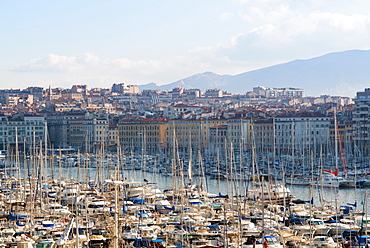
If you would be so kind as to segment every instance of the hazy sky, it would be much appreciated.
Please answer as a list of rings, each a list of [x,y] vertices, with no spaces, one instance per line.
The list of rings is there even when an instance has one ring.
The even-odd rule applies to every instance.
[[[130,84],[142,84],[152,82],[159,84],[170,83],[197,73],[208,71],[220,74],[237,74],[258,68],[292,60],[309,58],[331,52],[353,49],[370,49],[370,1],[366,0],[191,0],[155,0],[138,1],[114,0],[98,1],[90,0],[34,1],[2,0],[0,4],[0,88],[23,88],[31,85],[36,86],[69,87],[73,84],[86,84],[90,87],[110,87],[113,82],[124,82]]]

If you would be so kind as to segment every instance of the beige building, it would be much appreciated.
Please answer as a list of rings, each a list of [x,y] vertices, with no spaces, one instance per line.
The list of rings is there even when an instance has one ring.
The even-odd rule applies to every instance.
[[[62,98],[67,99],[72,99],[78,101],[82,101],[84,98],[83,94],[78,92],[63,92],[62,94]]]
[[[227,147],[227,143],[228,137],[227,138],[228,130],[228,126],[226,125],[220,125],[216,126],[210,127],[209,136],[209,144],[210,152],[213,154],[224,154],[225,150],[225,147]]]
[[[173,119],[168,122],[168,143],[170,148],[176,147],[178,149],[186,153],[189,149],[190,145],[193,149],[200,149],[209,151],[210,147],[209,140],[210,128],[214,126],[225,125],[227,122],[227,120],[222,118],[210,118],[208,119]]]
[[[207,89],[205,93],[205,97],[215,98],[219,98],[223,97],[223,91],[220,89]]]
[[[251,149],[252,145],[253,125],[253,119],[250,117],[235,117],[227,120],[228,132],[228,141],[229,145],[232,145],[234,150],[243,150],[245,151]]]
[[[118,125],[118,130],[121,148],[126,152],[134,151],[139,152],[149,153],[151,154],[166,148],[167,146],[167,129],[168,119],[164,118],[159,119],[137,119],[121,120]]]
[[[118,125],[116,124],[109,124],[108,135],[107,140],[108,146],[110,149],[111,150],[116,150],[117,145],[119,142],[119,138]]]
[[[267,120],[258,120],[254,121],[253,126],[254,133],[253,136],[252,142],[254,141],[255,149],[262,152],[271,151],[273,150],[274,142],[274,132],[273,119],[269,119]]]

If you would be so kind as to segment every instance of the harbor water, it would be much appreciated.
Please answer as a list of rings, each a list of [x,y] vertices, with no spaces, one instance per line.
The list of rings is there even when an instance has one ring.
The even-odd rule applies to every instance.
[[[367,199],[368,188],[326,188],[306,186],[288,185],[287,183],[286,187],[290,190],[290,194],[294,196],[294,199],[300,199],[308,202],[313,200],[314,205],[331,205],[337,209],[342,205],[353,204],[357,204],[357,210],[369,212],[370,206]],[[66,168],[57,168],[52,170],[48,168],[45,169],[44,174],[48,179],[52,178],[56,179],[60,178],[67,179],[72,179],[83,182],[94,182],[98,181],[103,182],[107,179],[113,179],[114,172],[112,168],[99,169],[93,168],[82,168],[72,167]],[[207,191],[214,194],[221,194],[232,196],[245,196],[248,189],[252,187],[248,181],[236,181],[212,179],[208,176],[204,177],[194,177],[193,182],[199,184]],[[178,176],[174,178],[169,175],[164,175],[160,173],[154,173],[137,170],[124,170],[120,172],[121,177],[130,181],[146,182],[152,184],[157,184],[158,188],[162,190],[171,188],[175,186],[180,187],[188,182],[188,178]],[[18,170],[5,170],[5,174],[12,174],[16,177],[26,178],[33,173],[30,169],[21,168]],[[282,183],[280,180],[276,183]]]

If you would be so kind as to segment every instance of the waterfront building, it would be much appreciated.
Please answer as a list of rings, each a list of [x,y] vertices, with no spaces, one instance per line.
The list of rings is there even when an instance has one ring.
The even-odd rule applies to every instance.
[[[45,138],[46,122],[44,117],[40,115],[31,115],[25,114],[25,115],[1,117],[0,125],[0,143],[3,149],[15,150],[17,145],[19,150],[27,150],[34,147],[40,147]]]
[[[132,119],[126,119],[119,121],[118,125],[118,129],[120,144],[123,151],[128,152],[134,151],[139,152],[146,152],[150,154],[153,154],[167,148],[167,137],[168,119],[164,118],[156,119],[148,119],[134,118]]]
[[[117,146],[119,142],[119,138],[118,125],[116,124],[109,124],[108,131],[107,143],[109,148],[109,150],[117,150]]]
[[[332,147],[335,147],[335,143],[333,142],[337,142],[338,145],[342,147],[347,154],[353,154],[354,136],[354,126],[352,122],[352,121],[345,119],[338,118],[337,121],[337,127],[335,127],[335,122],[333,119],[330,125],[330,138]]]
[[[212,127],[217,126],[222,126],[227,125],[228,121],[226,118],[220,117],[221,118],[208,117],[210,118],[206,118],[200,119],[200,123],[202,131],[202,137],[201,144],[202,144],[201,148],[204,149],[205,152],[208,153],[211,151],[212,151],[212,147],[210,139],[210,131]]]
[[[306,112],[294,114],[278,116],[274,118],[274,132],[276,147],[283,152],[289,152],[293,150],[302,152],[313,149],[318,151],[320,148],[320,144],[323,149],[325,149],[329,146],[330,136],[329,128],[332,118],[316,112]]]
[[[108,119],[104,118],[99,118],[93,117],[95,118],[78,118],[69,120],[69,140],[72,147],[77,149],[81,149],[81,151],[98,152],[102,148],[106,147],[108,135],[108,130],[109,124]]]
[[[173,119],[168,122],[168,141],[169,147],[177,146],[175,147],[183,152],[187,153],[190,145],[193,149],[193,151],[199,149],[207,153],[210,152],[210,145],[209,136],[210,128],[214,126],[225,125],[227,124],[227,119],[223,118],[203,118],[199,119],[193,118],[186,119]]]
[[[370,140],[370,88],[366,88],[363,92],[357,92],[356,97],[354,100],[355,104],[354,109],[353,118],[355,133],[355,142],[357,146],[362,152],[369,150]]]
[[[86,113],[81,111],[79,112],[68,112],[54,113],[47,115],[48,131],[49,138],[51,145],[55,148],[67,148],[71,146],[70,139],[70,133],[69,135],[70,130],[69,121],[75,119],[81,119],[85,117]]]
[[[271,151],[273,150],[274,142],[274,130],[273,119],[271,118],[269,119],[263,119],[254,121],[253,125],[254,135],[254,141],[256,150],[259,151],[263,152],[267,151]]]
[[[227,120],[228,130],[228,141],[229,145],[232,145],[234,150],[239,151],[243,151],[250,150],[252,146],[253,125],[253,121],[252,117],[240,116],[240,114],[236,113],[236,117],[230,118]]]
[[[173,150],[177,149],[181,152],[187,153],[190,147],[195,151],[201,148],[204,133],[202,132],[201,121],[196,119],[173,119],[168,122],[168,140],[169,148]]]
[[[225,148],[227,147],[228,139],[227,132],[228,134],[228,126],[226,125],[218,125],[216,126],[210,127],[209,136],[209,140],[210,150],[212,154],[224,154],[225,152]]]

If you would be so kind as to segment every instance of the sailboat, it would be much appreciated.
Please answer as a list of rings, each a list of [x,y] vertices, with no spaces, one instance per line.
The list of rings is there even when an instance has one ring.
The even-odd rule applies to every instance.
[[[319,178],[313,178],[313,182],[312,180],[311,185],[312,186],[327,188],[339,188],[340,184],[343,180],[343,178],[338,176],[338,169],[334,170],[336,171],[323,170],[323,172],[320,176]]]

